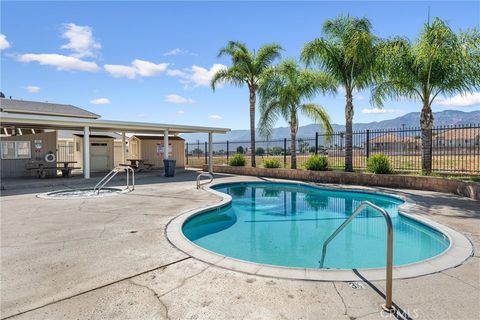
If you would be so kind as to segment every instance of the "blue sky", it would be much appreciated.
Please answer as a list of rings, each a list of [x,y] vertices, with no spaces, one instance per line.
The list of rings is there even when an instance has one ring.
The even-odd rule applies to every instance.
[[[208,84],[212,73],[223,65],[230,64],[227,58],[217,59],[218,50],[230,40],[241,40],[251,48],[257,48],[265,43],[278,42],[286,49],[282,57],[297,58],[304,43],[320,36],[323,20],[342,14],[368,17],[372,23],[376,34],[383,37],[402,35],[413,39],[426,20],[429,7],[431,17],[437,16],[448,21],[454,30],[479,27],[480,2],[429,2],[423,1],[383,2],[379,1],[361,2],[219,2],[129,2],[47,2],[1,1],[1,90],[8,96],[20,99],[73,104],[99,114],[106,119],[218,126],[239,129],[248,128],[248,90],[227,85],[213,93]],[[386,102],[384,112],[374,112],[369,104],[369,92],[356,93],[354,122],[380,121],[421,109],[419,102]],[[449,109],[471,111],[480,109],[480,92],[471,96],[454,98],[435,105],[434,111]],[[340,92],[335,96],[318,96],[314,101],[324,105],[335,123],[344,124],[344,95]],[[301,119],[301,126],[310,123],[308,119]],[[286,124],[280,121],[277,126]]]

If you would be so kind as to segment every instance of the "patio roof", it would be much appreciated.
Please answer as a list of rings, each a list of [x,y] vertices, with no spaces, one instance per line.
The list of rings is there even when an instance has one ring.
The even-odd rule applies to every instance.
[[[94,119],[67,117],[51,116],[24,114],[16,114],[0,112],[0,123],[2,127],[39,128],[43,129],[84,130],[85,126],[95,131],[107,131],[137,133],[141,133],[160,134],[167,130],[170,134],[189,133],[225,133],[231,130],[227,128],[209,127],[183,125],[139,122],[121,121]]]

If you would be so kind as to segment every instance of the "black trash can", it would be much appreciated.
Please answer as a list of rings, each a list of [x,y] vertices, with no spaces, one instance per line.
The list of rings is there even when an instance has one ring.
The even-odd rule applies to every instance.
[[[165,173],[165,177],[173,177],[175,174],[176,160],[170,159],[165,159],[167,160],[163,160]]]

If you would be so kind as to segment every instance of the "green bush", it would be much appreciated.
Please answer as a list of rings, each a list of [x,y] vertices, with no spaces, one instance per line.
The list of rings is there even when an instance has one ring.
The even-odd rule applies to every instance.
[[[308,159],[305,164],[305,168],[309,170],[320,171],[324,171],[328,170],[328,158],[325,156],[318,155],[314,155],[309,158]]]
[[[246,162],[245,158],[242,154],[238,154],[238,153],[234,155],[229,159],[229,165],[232,166],[245,166]]]
[[[392,170],[389,158],[383,154],[376,154],[374,155],[369,157],[367,161],[367,171],[377,174],[387,174],[392,173]]]
[[[278,159],[274,158],[267,158],[263,160],[263,166],[266,168],[279,168],[280,166],[280,161]]]

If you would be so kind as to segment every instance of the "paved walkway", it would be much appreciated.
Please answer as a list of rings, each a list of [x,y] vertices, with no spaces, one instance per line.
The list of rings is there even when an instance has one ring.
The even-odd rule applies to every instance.
[[[96,199],[50,200],[36,198],[34,194],[45,191],[49,188],[23,189],[21,194],[15,190],[1,192],[1,317],[19,319],[305,319],[376,319],[395,318],[380,312],[379,307],[383,300],[384,281],[360,283],[298,281],[254,276],[217,268],[196,260],[177,250],[166,239],[164,234],[165,226],[174,216],[191,209],[207,206],[219,201],[218,197],[205,191],[195,189],[195,173],[185,172],[174,178],[150,177],[140,180],[134,193]],[[439,193],[405,190],[387,190],[407,197],[419,204],[418,211],[465,234],[475,244],[475,255],[462,266],[419,278],[394,281],[394,301],[405,314],[405,319],[480,319],[480,265],[478,253],[480,241],[480,202]],[[253,179],[249,177],[218,176],[217,180]]]

